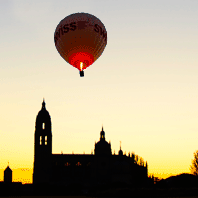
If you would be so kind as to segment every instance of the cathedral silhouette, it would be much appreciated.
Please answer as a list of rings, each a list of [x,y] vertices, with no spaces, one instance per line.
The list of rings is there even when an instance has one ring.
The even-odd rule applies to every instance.
[[[138,184],[142,185],[146,183],[148,178],[148,170],[147,163],[145,164],[144,162],[138,163],[137,157],[133,154],[124,155],[121,146],[118,155],[112,154],[111,147],[111,143],[105,140],[105,133],[102,126],[102,130],[100,133],[100,139],[96,144],[95,142],[94,154],[52,154],[52,141],[51,118],[49,113],[46,109],[45,101],[43,99],[42,107],[38,114],[36,118],[34,140],[34,159],[33,180],[33,184],[62,184],[66,185],[71,184],[80,183],[84,185],[116,183],[117,182],[123,182],[127,184]]]

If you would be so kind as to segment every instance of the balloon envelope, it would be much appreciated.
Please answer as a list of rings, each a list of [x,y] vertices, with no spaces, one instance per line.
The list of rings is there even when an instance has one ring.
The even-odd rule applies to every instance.
[[[107,32],[104,25],[99,19],[92,15],[87,13],[76,13],[68,16],[61,20],[56,29],[54,35],[54,39],[55,45],[58,51],[64,60],[75,67],[81,71],[85,69],[98,59],[104,50],[106,46],[107,42]]]

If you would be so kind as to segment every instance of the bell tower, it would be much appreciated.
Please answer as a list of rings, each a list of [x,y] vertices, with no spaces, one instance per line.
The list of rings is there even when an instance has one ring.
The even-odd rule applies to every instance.
[[[50,179],[51,166],[52,146],[52,141],[51,122],[51,118],[49,112],[46,110],[44,98],[43,100],[42,107],[37,116],[35,126],[34,145],[34,165],[33,178],[33,182],[34,184],[39,183],[48,183]]]

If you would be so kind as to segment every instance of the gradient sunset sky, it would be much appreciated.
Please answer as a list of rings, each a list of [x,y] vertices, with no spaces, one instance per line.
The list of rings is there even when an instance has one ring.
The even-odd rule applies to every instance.
[[[47,109],[50,113],[52,122],[52,153],[59,153],[90,154],[94,149],[94,143],[98,141],[100,132],[103,124],[107,142],[111,141],[112,152],[118,153],[121,140],[123,153],[133,152],[143,158],[148,164],[148,173],[163,178],[182,173],[190,173],[189,169],[194,153],[198,148],[198,0],[76,0],[0,0],[0,18],[1,23],[0,42],[0,167],[0,180],[3,180],[3,170],[9,165],[13,172],[13,181],[32,182],[32,177],[34,154],[34,141],[35,121],[44,97]],[[101,57],[92,65],[86,69],[84,78],[79,76],[79,71],[70,65],[59,55],[54,43],[54,34],[56,27],[62,19],[69,15],[78,12],[83,12],[93,14],[102,21],[107,31],[107,45]]]

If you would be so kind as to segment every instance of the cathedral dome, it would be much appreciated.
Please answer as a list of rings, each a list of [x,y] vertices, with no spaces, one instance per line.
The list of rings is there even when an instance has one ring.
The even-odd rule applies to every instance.
[[[103,141],[99,141],[95,144],[99,147],[102,147],[109,146],[109,143],[105,140],[101,140]]]
[[[95,146],[96,150],[100,152],[98,152],[96,153],[104,154],[109,152],[110,144],[105,140],[101,140],[99,141],[95,144]]]
[[[103,128],[102,126],[102,131],[100,133],[100,141],[98,141],[95,145],[95,154],[98,155],[98,154],[101,155],[111,155],[111,144],[106,141],[105,138],[105,131],[104,133]]]

